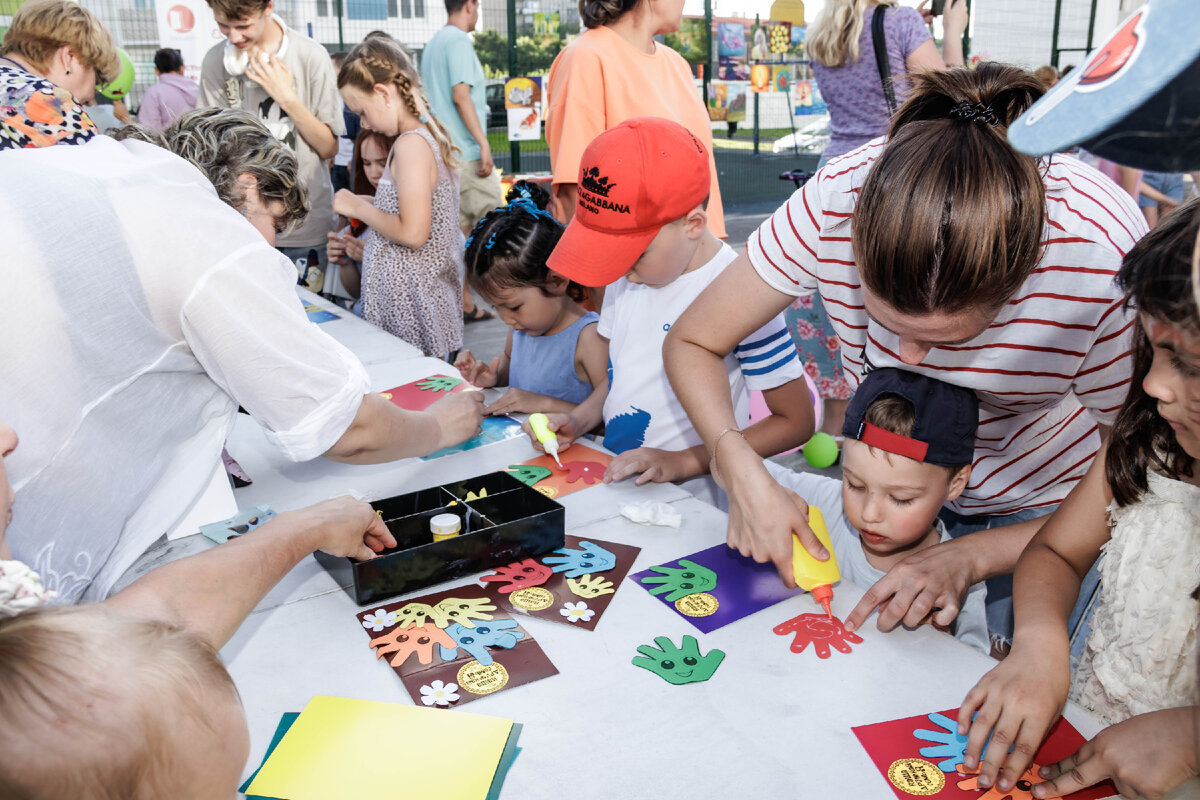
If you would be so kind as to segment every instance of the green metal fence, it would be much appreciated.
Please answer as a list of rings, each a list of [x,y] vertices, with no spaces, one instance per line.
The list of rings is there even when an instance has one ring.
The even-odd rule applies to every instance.
[[[581,29],[576,0],[483,0],[480,26],[475,35],[476,50],[488,76],[488,134],[497,165],[507,173],[549,172],[549,154],[544,138],[510,144],[503,101],[504,78],[512,76],[546,76],[555,57]],[[290,27],[319,41],[331,52],[349,49],[372,30],[383,30],[400,41],[418,58],[427,40],[447,22],[443,0],[275,0],[275,10]],[[723,122],[714,124],[715,155],[723,194],[730,205],[785,197],[791,186],[777,180],[781,170],[815,166],[816,155],[772,154],[772,143],[791,132],[788,117],[767,113],[764,106],[764,129],[756,132],[752,114],[731,133]],[[132,58],[137,79],[125,102],[135,113],[146,88],[156,81],[152,58],[159,45],[155,0],[82,0],[83,4],[97,14]],[[717,68],[714,37],[670,34],[664,40],[698,68],[698,93],[702,96]],[[711,12],[704,18],[695,18],[684,27],[694,31],[715,30]],[[0,0],[0,28],[4,23],[22,0]]]

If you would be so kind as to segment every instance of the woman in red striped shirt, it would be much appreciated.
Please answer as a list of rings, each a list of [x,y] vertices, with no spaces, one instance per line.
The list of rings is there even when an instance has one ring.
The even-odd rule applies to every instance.
[[[730,545],[761,562],[773,561],[791,585],[791,535],[818,555],[821,549],[789,494],[775,482],[738,435],[726,435],[736,425],[715,377],[717,359],[758,324],[804,294],[819,293],[841,342],[841,360],[852,386],[875,367],[900,367],[975,390],[980,400],[979,430],[971,484],[943,514],[953,536],[986,527],[998,529],[933,547],[900,564],[870,590],[846,621],[855,627],[878,607],[880,629],[934,619],[948,625],[972,582],[1009,574],[1043,515],[1054,509],[1086,471],[1129,388],[1132,317],[1112,281],[1122,257],[1146,229],[1131,199],[1099,173],[1071,158],[1056,155],[1040,161],[1016,152],[1006,141],[1007,127],[1043,93],[1036,79],[1019,69],[985,64],[974,70],[960,69],[912,76],[913,94],[893,119],[889,134],[831,161],[752,234],[745,252],[672,328],[663,354],[674,388],[718,462],[731,498]],[[1011,588],[989,586],[989,623],[994,632],[1011,635]]]

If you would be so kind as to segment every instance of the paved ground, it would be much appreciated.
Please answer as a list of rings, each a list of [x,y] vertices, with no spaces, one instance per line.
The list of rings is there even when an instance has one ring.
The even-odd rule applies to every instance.
[[[476,358],[489,360],[502,352],[507,337],[507,327],[497,318],[488,321],[472,323],[465,326],[464,344]],[[725,216],[729,243],[740,250],[748,237],[758,226],[782,201],[782,197],[778,203],[774,201],[730,208]],[[840,478],[840,468],[836,466],[825,470],[817,470],[807,465],[799,453],[777,456],[774,460],[797,470],[805,470]],[[477,304],[484,302],[476,297]]]

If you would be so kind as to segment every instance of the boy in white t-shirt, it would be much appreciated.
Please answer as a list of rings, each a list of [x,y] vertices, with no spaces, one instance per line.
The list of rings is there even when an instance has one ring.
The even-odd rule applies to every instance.
[[[938,515],[944,504],[957,498],[970,480],[978,420],[978,402],[974,392],[917,374],[890,367],[869,371],[849,403],[842,432],[845,438],[841,480],[814,474],[772,469],[775,479],[823,511],[843,579],[868,589],[899,561],[950,538]],[[933,615],[934,624],[985,653],[992,653],[985,613],[986,586],[980,581],[969,587],[965,598]]]
[[[559,431],[560,447],[604,421],[606,447],[618,454],[605,474],[606,483],[638,474],[637,482],[688,481],[684,487],[700,498],[725,508],[724,494],[708,476],[710,457],[666,378],[661,349],[669,329],[693,300],[734,260],[736,253],[708,230],[705,207],[710,187],[708,159],[704,145],[683,126],[662,118],[641,117],[628,120],[596,137],[585,151],[581,163],[575,216],[547,262],[551,269],[584,286],[606,286],[598,333],[609,341],[610,388],[602,410],[585,402],[567,415],[551,415],[551,427]],[[790,336],[781,315],[747,337],[724,362],[739,428],[749,424],[749,389],[761,390],[772,414],[741,431],[762,456],[774,455],[808,440],[814,429],[812,402]]]

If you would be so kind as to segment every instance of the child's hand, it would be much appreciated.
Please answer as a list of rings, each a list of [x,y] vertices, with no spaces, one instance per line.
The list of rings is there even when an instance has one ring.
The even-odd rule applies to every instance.
[[[397,542],[379,515],[367,504],[346,495],[316,504],[294,513],[304,516],[306,522],[317,531],[318,537],[316,548],[333,556],[346,556],[361,560],[373,558],[375,554],[387,548],[395,547]]]
[[[463,349],[458,355],[454,364],[467,382],[481,388],[490,388],[496,384],[496,374],[499,364],[499,355],[490,364],[477,360],[469,350]]]
[[[1060,715],[1066,701],[1070,684],[1069,655],[1066,643],[1040,639],[1036,635],[1018,636],[1008,657],[984,676],[966,696],[958,714],[958,733],[969,733],[964,762],[966,769],[980,768],[979,786],[986,789],[996,785],[1002,791],[1009,791],[1028,767],[1051,726]]]
[[[1083,744],[1077,752],[1060,762],[1042,767],[1040,777],[1048,779],[1046,783],[1035,785],[1031,793],[1037,798],[1057,797],[1077,791],[1111,778],[1122,797],[1161,797],[1198,773],[1195,745],[1196,706],[1162,710],[1135,716],[1101,731],[1094,739]]]
[[[558,442],[559,454],[564,451],[580,436],[588,431],[580,429],[580,424],[568,413],[551,413],[546,415],[548,429],[555,432]],[[527,419],[522,424],[522,429],[528,437],[535,450],[545,453],[545,448],[537,439],[530,426]]]
[[[328,232],[327,237],[326,253],[328,263],[345,263],[343,259],[347,253],[345,239],[340,233],[334,232]]]
[[[342,238],[345,249],[345,254],[348,259],[361,263],[363,260],[364,244],[362,240],[352,235],[346,235]]]
[[[436,450],[462,443],[480,432],[483,415],[483,393],[475,390],[448,394],[442,399],[428,407],[427,412],[435,418],[440,429],[439,441]]]
[[[640,447],[618,454],[609,465],[603,479],[605,483],[619,482],[632,475],[637,475],[635,485],[642,485],[648,482],[672,482],[686,479],[701,474],[702,466],[687,458],[687,451],[671,451],[653,448]]]
[[[361,197],[355,194],[348,189],[343,188],[338,190],[334,196],[333,201],[333,211],[337,214],[350,218],[357,218],[361,217],[361,210],[366,203]]]
[[[487,414],[498,415],[512,413],[532,413],[544,407],[545,397],[538,394],[515,388],[511,388],[486,409]],[[499,364],[498,357],[488,368],[493,376],[491,385],[495,384],[494,371]],[[566,447],[560,442],[560,450]]]

